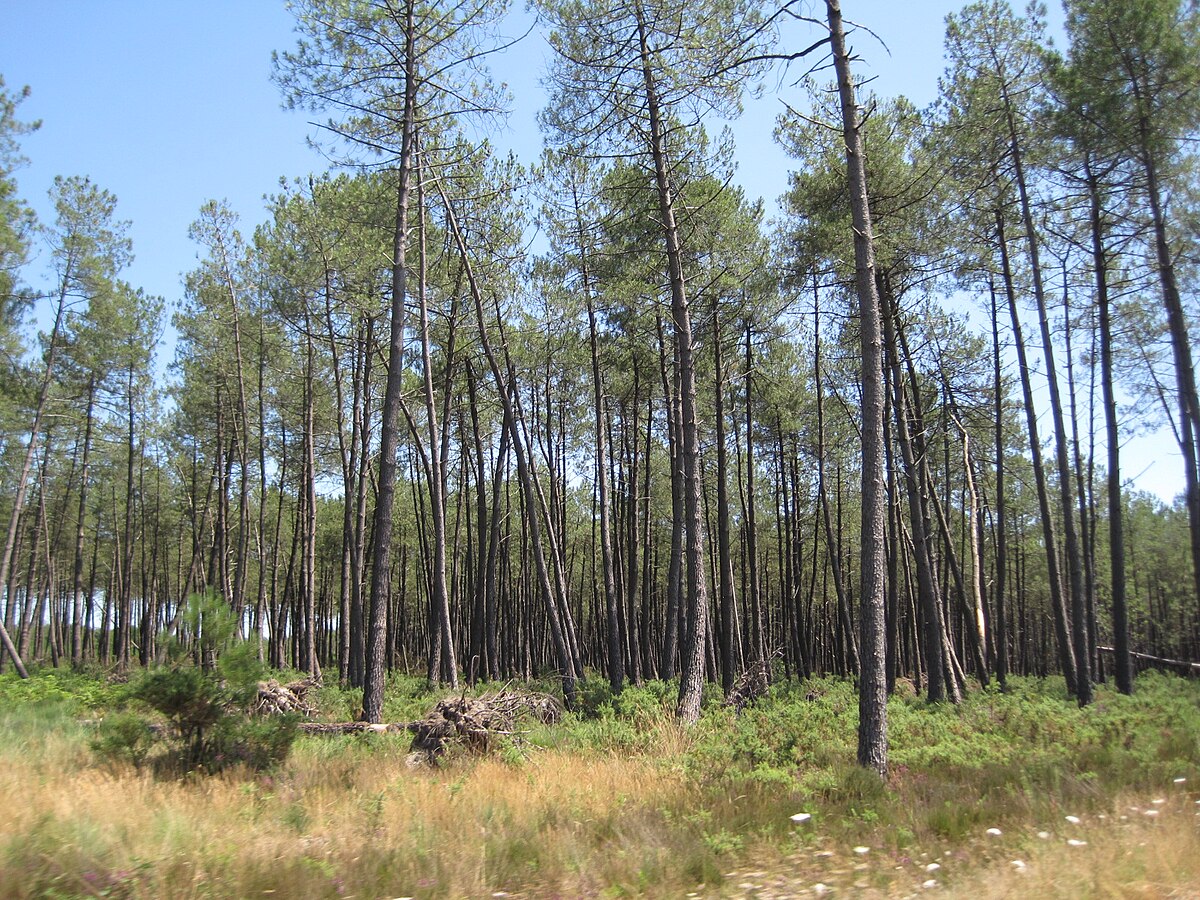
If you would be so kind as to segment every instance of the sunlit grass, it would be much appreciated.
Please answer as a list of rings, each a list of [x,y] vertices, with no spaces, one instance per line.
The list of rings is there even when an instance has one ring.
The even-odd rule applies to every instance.
[[[954,896],[1184,897],[1200,889],[1200,821],[1192,787],[1200,786],[1200,689],[1184,680],[1149,676],[1132,699],[1101,689],[1095,708],[1078,711],[1052,682],[1019,682],[1012,695],[973,694],[961,710],[899,699],[892,703],[894,773],[889,785],[852,765],[855,705],[849,685],[821,681],[818,700],[805,700],[811,687],[787,687],[740,718],[713,706],[695,729],[681,729],[670,719],[669,686],[650,686],[613,699],[598,690],[582,716],[532,730],[525,742],[485,757],[452,755],[438,768],[411,765],[405,735],[300,738],[286,763],[267,775],[233,771],[207,778],[168,779],[94,758],[87,746],[96,712],[60,698],[5,704],[0,721],[0,897],[486,897],[498,892],[527,896],[684,896],[793,895],[818,883],[855,896],[907,895],[929,881]],[[414,686],[410,695],[392,700],[398,712],[433,701]],[[334,716],[354,701],[330,691]]]

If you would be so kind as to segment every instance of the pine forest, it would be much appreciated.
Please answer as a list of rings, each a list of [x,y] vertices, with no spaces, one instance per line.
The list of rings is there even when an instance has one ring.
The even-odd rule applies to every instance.
[[[907,768],[889,761],[889,697],[918,698],[929,712],[1051,678],[1065,710],[1140,691],[1144,669],[1182,677],[1200,671],[1200,174],[1200,9],[1191,0],[1065,0],[1061,40],[1049,40],[1046,9],[979,0],[948,16],[937,100],[923,109],[861,74],[856,50],[877,39],[847,1],[533,0],[530,16],[547,46],[541,158],[520,161],[490,140],[523,99],[492,79],[488,61],[514,49],[504,0],[294,0],[292,43],[279,45],[270,70],[282,104],[308,115],[331,167],[269,185],[263,224],[246,227],[222,200],[200,207],[189,232],[197,256],[176,297],[154,297],[125,278],[133,248],[117,196],[83,174],[54,179],[52,221],[35,218],[20,190],[27,87],[0,82],[0,579],[5,673],[100,672],[122,681],[166,666],[212,672],[224,656],[345,691],[345,729],[396,720],[385,708],[396,679],[419,679],[428,698],[540,686],[567,715],[583,716],[597,695],[660,691],[662,718],[683,734],[724,698],[742,707],[797,684],[849,690],[848,762],[896,781]],[[778,176],[778,215],[733,180],[755,149],[738,145],[737,116],[749,95],[782,96],[774,137],[791,162]],[[1122,451],[1147,432],[1169,447],[1181,491],[1170,504],[1133,483],[1145,462]]]

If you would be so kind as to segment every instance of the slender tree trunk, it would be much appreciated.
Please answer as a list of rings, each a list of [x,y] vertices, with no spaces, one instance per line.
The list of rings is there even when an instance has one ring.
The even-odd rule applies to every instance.
[[[1083,648],[1087,655],[1091,672],[1094,680],[1100,680],[1098,669],[1098,653],[1095,647],[1095,577],[1092,554],[1093,543],[1090,529],[1089,506],[1079,434],[1078,411],[1072,345],[1072,325],[1066,267],[1063,267],[1064,348],[1067,362],[1067,379],[1071,433],[1070,437],[1072,469],[1076,495],[1076,508],[1079,518],[1079,543],[1084,576],[1084,632]]]
[[[73,559],[72,587],[73,607],[71,635],[72,644],[71,657],[73,667],[78,668],[83,664],[83,624],[84,602],[83,588],[84,546],[88,493],[90,474],[89,468],[96,381],[93,375],[88,381],[85,429],[82,449],[80,487]]]
[[[439,430],[433,383],[433,369],[425,272],[426,235],[423,184],[423,166],[418,165],[417,190],[419,237],[419,268],[418,291],[424,397],[429,439],[427,451],[429,475],[430,506],[433,530],[433,571],[431,603],[434,607],[442,666],[449,675],[450,688],[458,689],[458,673],[451,627],[449,599],[446,581],[446,533],[444,456]],[[441,671],[431,670],[431,681],[440,680]],[[420,438],[414,430],[414,439]]]
[[[876,286],[873,238],[860,123],[843,28],[840,0],[825,0],[834,66],[837,78],[848,167],[848,183],[853,225],[862,363],[862,483],[860,598],[860,638],[858,762],[886,777],[888,745],[886,707],[885,588],[885,505],[886,501],[883,442],[883,393],[881,311]]]
[[[624,679],[624,661],[621,647],[611,532],[611,493],[608,478],[608,459],[606,437],[604,396],[599,361],[597,328],[583,218],[577,193],[573,193],[575,218],[583,291],[587,307],[589,327],[589,343],[593,388],[596,467],[598,482],[602,579],[605,600],[608,662],[610,687],[615,694],[622,690]]]
[[[320,677],[320,666],[317,651],[318,618],[316,612],[316,528],[317,522],[315,477],[315,409],[314,386],[314,354],[310,316],[306,307],[304,317],[305,360],[304,367],[302,446],[301,488],[303,501],[301,505],[301,566],[300,603],[304,621],[301,669],[314,676]]]
[[[765,659],[768,654],[764,633],[758,559],[755,490],[755,464],[752,407],[752,376],[753,370],[752,347],[752,334],[749,319],[745,324],[745,392],[746,496],[745,502],[746,524],[746,549],[747,563],[746,568],[752,619],[752,655],[756,662]]]
[[[1041,452],[1037,423],[1037,415],[1030,378],[1030,371],[1016,302],[1004,228],[1002,211],[998,207],[995,213],[998,247],[1000,251],[1004,284],[1012,323],[1024,400],[1025,411],[1046,556],[1052,611],[1061,665],[1068,689],[1072,694],[1076,694],[1076,671],[1063,596],[1057,544]]]
[[[682,428],[680,422],[678,395],[678,366],[671,366],[672,373],[669,377],[662,317],[656,317],[656,322],[660,353],[660,367],[666,404],[664,410],[667,420],[668,448],[671,488],[671,542],[669,551],[663,643],[663,677],[670,678],[676,673],[681,619],[684,506],[683,497],[683,470],[679,458]]]
[[[1104,220],[1098,179],[1088,163],[1086,170],[1089,198],[1093,267],[1099,311],[1101,361],[1107,452],[1107,482],[1112,605],[1112,622],[1117,686],[1122,693],[1132,694],[1134,688],[1132,659],[1130,653],[1128,611],[1126,588],[1125,535],[1123,520],[1124,509],[1120,462],[1120,437],[1113,377],[1113,346],[1111,303],[1108,286],[1108,256],[1104,243]]]
[[[666,125],[662,120],[646,27],[641,8],[636,7],[639,48],[649,123],[648,142],[654,165],[660,220],[666,246],[672,313],[678,357],[681,428],[680,454],[683,472],[686,542],[687,580],[685,625],[686,635],[683,652],[677,716],[686,723],[693,723],[699,718],[701,694],[705,671],[705,647],[708,628],[707,581],[704,570],[704,543],[700,478],[700,454],[697,416],[693,333],[684,277],[680,237],[675,215],[675,201],[666,152]]]
[[[1007,604],[1006,587],[1008,559],[1006,524],[1005,467],[1006,446],[1003,424],[1004,393],[1003,389],[999,335],[999,316],[994,281],[989,280],[991,303],[995,417],[994,434],[996,478],[995,525],[996,555],[995,598],[996,621],[994,630],[996,654],[996,673],[998,682],[1002,691],[1007,691],[1007,679],[1009,668],[1007,622]]]
[[[737,631],[734,624],[735,618],[734,575],[730,548],[727,455],[724,416],[724,373],[719,314],[719,304],[714,300],[712,312],[712,332],[714,363],[715,438],[717,455],[717,520],[718,548],[717,559],[720,609],[720,627],[719,642],[723,693],[727,696],[733,691],[735,675],[734,643]]]
[[[860,664],[857,642],[854,637],[850,621],[849,606],[841,563],[841,543],[835,534],[826,485],[825,466],[824,390],[822,381],[819,306],[816,290],[816,275],[814,271],[814,373],[817,415],[817,490],[821,518],[824,528],[826,552],[833,578],[841,633],[846,649],[847,667],[857,670]]]
[[[1008,96],[1004,93],[1011,154],[1014,166],[1024,228],[1028,245],[1035,300],[1037,304],[1055,438],[1060,500],[1071,602],[1072,642],[1075,670],[1075,694],[1081,706],[1089,704],[1093,697],[1087,641],[1086,605],[1082,556],[1076,526],[1067,438],[1039,255],[1038,241],[1024,171],[1020,144]]]
[[[407,281],[406,257],[409,227],[408,223],[414,122],[416,114],[416,34],[414,0],[407,0],[405,14],[406,41],[402,143],[399,164],[396,217],[393,245],[391,314],[388,365],[380,434],[378,486],[374,520],[369,615],[363,701],[363,719],[370,722],[382,722],[384,684],[388,641],[388,605],[391,563],[392,527],[399,425],[398,419],[403,376],[404,322]]]

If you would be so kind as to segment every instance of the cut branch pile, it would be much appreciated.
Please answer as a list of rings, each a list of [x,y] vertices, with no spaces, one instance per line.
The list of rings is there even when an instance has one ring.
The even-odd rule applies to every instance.
[[[771,665],[772,659],[761,659],[745,670],[735,683],[726,700],[726,704],[734,707],[739,714],[748,706],[767,694],[770,685]]]
[[[311,717],[315,712],[314,707],[307,702],[306,696],[309,690],[318,684],[318,680],[310,677],[282,685],[273,679],[259,682],[256,697],[251,710],[260,715],[274,715],[294,713]]]
[[[476,698],[459,697],[441,700],[423,719],[407,726],[414,733],[411,752],[424,754],[429,762],[442,755],[451,745],[458,745],[475,752],[486,752],[492,748],[496,739],[516,736],[523,733],[517,729],[518,720],[525,718],[546,724],[557,722],[563,713],[556,700],[546,694],[518,692],[503,690]]]

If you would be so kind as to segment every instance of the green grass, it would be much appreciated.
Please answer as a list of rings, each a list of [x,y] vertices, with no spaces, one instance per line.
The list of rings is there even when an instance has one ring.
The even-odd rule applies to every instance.
[[[836,680],[774,685],[770,695],[737,717],[709,696],[701,722],[686,730],[673,721],[674,684],[652,683],[613,696],[598,677],[585,683],[580,709],[555,726],[538,725],[487,757],[452,754],[436,769],[409,765],[407,735],[301,736],[284,764],[264,774],[237,769],[209,778],[166,779],[118,762],[100,763],[89,749],[99,721],[128,707],[125,691],[94,676],[43,670],[28,682],[0,675],[0,794],[19,799],[0,806],[0,897],[210,897],[488,896],[498,891],[529,896],[681,896],[705,884],[702,896],[740,895],[759,881],[784,897],[821,881],[862,895],[910,893],[928,878],[931,861],[940,887],[973,896],[1079,896],[1155,896],[1194,889],[1200,876],[1200,836],[1195,816],[1200,780],[1200,684],[1170,676],[1143,674],[1131,698],[1101,686],[1095,704],[1082,710],[1067,698],[1061,680],[1014,679],[1010,693],[974,691],[959,708],[898,697],[889,702],[892,774],[888,784],[854,765],[857,704],[852,685]],[[438,698],[418,678],[391,678],[385,716],[394,722],[420,718]],[[326,685],[315,695],[324,719],[350,719],[361,694]],[[1077,827],[1086,830],[1087,846],[1066,845]],[[802,826],[789,818],[802,810],[814,817]]]

